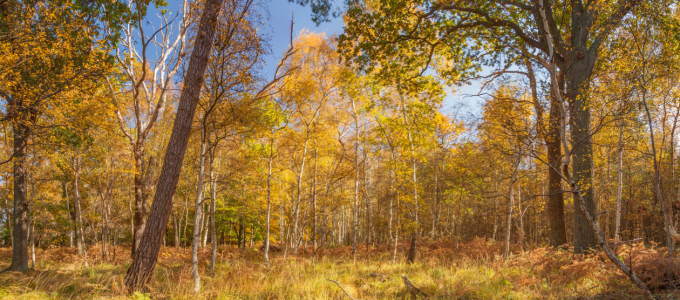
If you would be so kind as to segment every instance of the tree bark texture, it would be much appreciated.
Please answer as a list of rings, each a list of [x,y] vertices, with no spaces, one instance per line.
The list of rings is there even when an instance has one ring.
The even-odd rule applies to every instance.
[[[550,101],[549,124],[546,140],[548,167],[548,197],[547,202],[548,220],[550,228],[550,244],[555,247],[563,245],[567,243],[565,218],[564,207],[564,196],[561,184],[562,179],[559,171],[562,159],[560,127],[561,114],[554,94]]]
[[[591,128],[591,114],[587,96],[585,92],[588,88],[595,58],[593,55],[586,58],[578,59],[573,56],[571,67],[565,73],[567,81],[567,98],[572,104],[570,123],[571,127],[571,145],[573,158],[572,173],[582,192],[585,208],[590,215],[596,215],[596,206],[592,188],[593,168],[593,146],[590,134]],[[580,253],[598,245],[597,238],[591,229],[585,216],[580,210],[574,209],[574,253]],[[575,57],[577,53],[571,53]]]
[[[173,128],[168,144],[155,195],[150,211],[148,220],[136,255],[125,277],[125,284],[129,291],[138,291],[150,279],[156,264],[162,240],[172,208],[172,204],[178,182],[187,145],[191,131],[193,118],[203,82],[203,76],[210,55],[214,37],[217,17],[221,9],[222,0],[206,0],[198,27],[197,34],[184,81]]]
[[[143,152],[144,154],[143,146],[139,145],[135,145],[133,152],[133,156],[135,163],[134,186],[134,194],[135,198],[134,205],[134,215],[133,222],[134,226],[132,247],[131,252],[131,258],[134,258],[136,252],[139,246],[144,230],[146,223],[146,217],[147,213],[146,208],[146,202],[144,189],[143,172]]]
[[[12,263],[6,270],[24,272],[28,271],[28,216],[27,185],[26,153],[25,148],[25,138],[29,129],[27,126],[20,121],[15,121],[13,131],[14,171],[14,210],[13,214],[14,220],[13,224]]]

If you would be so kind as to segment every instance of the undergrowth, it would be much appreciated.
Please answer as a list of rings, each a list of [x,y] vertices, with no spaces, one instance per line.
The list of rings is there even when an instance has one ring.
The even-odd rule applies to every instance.
[[[257,250],[220,247],[214,275],[208,274],[209,248],[200,251],[201,293],[191,294],[192,280],[190,262],[190,251],[186,249],[162,248],[154,278],[143,293],[128,294],[123,287],[123,278],[129,264],[129,251],[119,246],[116,250],[116,258],[102,261],[98,246],[89,247],[88,264],[71,248],[38,249],[35,269],[25,274],[13,272],[0,274],[0,299],[90,299],[95,298],[150,299],[347,299],[342,290],[327,279],[336,280],[354,299],[410,299],[401,277],[402,273],[427,296],[418,298],[444,299],[642,299],[641,294],[600,252],[576,257],[570,250],[540,247],[525,251],[513,246],[513,254],[507,259],[502,258],[502,243],[479,239],[458,244],[454,241],[421,241],[416,264],[406,264],[400,247],[397,262],[391,262],[391,251],[386,247],[371,248],[359,247],[356,263],[350,258],[350,247],[322,249],[315,253],[302,248],[296,255],[273,253],[270,265],[265,264]],[[648,248],[637,244],[620,246],[616,254],[636,270],[660,269],[650,267],[650,261],[658,260],[663,249]],[[11,248],[0,248],[0,268],[6,268],[11,262]],[[659,285],[655,293],[662,298],[678,299],[673,289]],[[679,264],[667,263],[664,267],[674,267]],[[660,277],[647,273],[648,277]]]

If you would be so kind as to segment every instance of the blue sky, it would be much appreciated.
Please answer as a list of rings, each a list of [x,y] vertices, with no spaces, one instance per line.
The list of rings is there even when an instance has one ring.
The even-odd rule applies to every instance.
[[[290,41],[290,19],[294,17],[293,39],[304,29],[315,32],[325,32],[327,37],[343,33],[343,25],[342,18],[335,18],[328,22],[323,23],[318,26],[311,20],[311,8],[292,3],[287,0],[261,0],[268,12],[262,15],[269,18],[264,21],[265,27],[260,29],[261,33],[270,37],[269,43],[271,47],[271,54],[265,58],[266,64],[263,69],[264,73],[268,78],[272,78],[277,64],[289,47]],[[480,110],[479,108],[480,98],[476,97],[466,97],[463,95],[478,94],[480,86],[477,82],[472,85],[458,88],[455,94],[450,93],[451,89],[446,89],[450,94],[446,96],[442,109],[444,113],[449,112],[454,105],[465,103],[468,107],[467,111],[475,115],[479,114]],[[181,7],[182,0],[169,0],[167,9],[174,15]],[[155,9],[151,8],[147,17],[147,21],[154,23],[159,21]]]
[[[271,38],[272,54],[265,59],[267,64],[264,69],[265,73],[272,77],[277,64],[289,46],[290,42],[290,24],[292,15],[294,14],[294,38],[299,34],[302,29],[306,29],[316,32],[325,32],[327,36],[343,33],[343,23],[341,18],[332,19],[331,22],[323,23],[318,26],[311,20],[311,9],[285,0],[264,0],[267,4],[270,17],[269,21],[270,27],[265,32],[271,34]],[[475,111],[474,107],[478,106],[479,98],[475,97],[465,97],[462,95],[471,94],[478,94],[480,85],[475,83],[469,86],[458,88],[455,95],[447,95],[442,108],[446,113],[452,106],[464,101]],[[447,88],[448,91],[452,90]]]
[[[343,23],[341,18],[337,18],[327,23],[323,23],[318,26],[311,20],[311,9],[308,7],[304,7],[297,4],[291,3],[286,0],[264,0],[267,4],[270,18],[268,23],[270,27],[263,31],[271,34],[272,55],[267,58],[267,65],[266,69],[273,73],[276,65],[288,48],[290,43],[290,27],[291,19],[294,14],[294,24],[293,33],[294,39],[304,29],[316,32],[324,32],[327,36],[331,36],[335,34],[341,34],[343,30]]]

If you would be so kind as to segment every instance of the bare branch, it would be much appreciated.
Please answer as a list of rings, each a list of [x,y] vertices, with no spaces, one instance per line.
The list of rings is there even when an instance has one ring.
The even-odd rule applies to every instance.
[[[334,283],[345,293],[345,296],[346,294],[348,298],[349,298],[353,300],[357,300],[351,296],[338,282],[330,279],[328,279],[326,280]]]

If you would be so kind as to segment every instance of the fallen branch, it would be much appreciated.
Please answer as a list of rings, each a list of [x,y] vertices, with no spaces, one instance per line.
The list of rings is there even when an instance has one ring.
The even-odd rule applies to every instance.
[[[411,295],[415,298],[420,294],[426,297],[429,296],[413,285],[410,281],[405,275],[401,274],[401,276],[403,279],[404,284]]]
[[[348,296],[346,297],[348,297],[353,300],[357,300],[351,296],[339,283],[333,280],[329,279],[326,280],[334,283]]]

